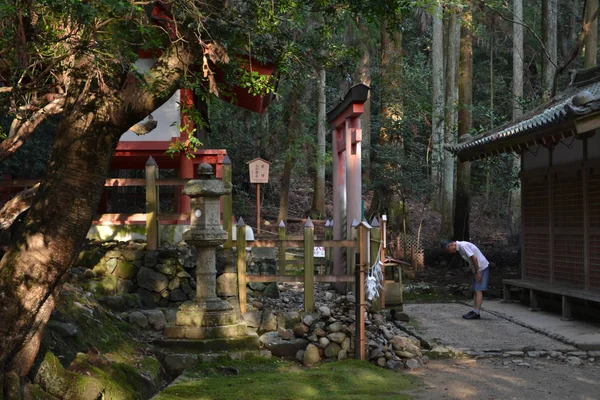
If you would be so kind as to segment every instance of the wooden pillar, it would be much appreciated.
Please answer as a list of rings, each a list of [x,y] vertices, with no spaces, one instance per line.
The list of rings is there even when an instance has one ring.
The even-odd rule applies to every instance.
[[[356,301],[355,336],[355,358],[361,360],[365,360],[365,294],[364,288],[365,280],[365,271],[367,267],[368,255],[368,247],[370,239],[369,231],[372,228],[364,221],[356,226],[358,239],[357,243],[358,257],[358,261],[355,272]]]
[[[304,226],[304,312],[313,312],[315,307],[314,292],[314,226],[309,216]]]
[[[347,221],[347,231],[351,233],[354,220],[358,221],[362,221],[361,208],[362,199],[361,192],[361,154],[360,141],[357,140],[357,132],[360,131],[360,119],[355,116],[350,118],[346,118],[344,126],[344,135],[346,146],[346,187],[347,209],[346,213]],[[348,248],[347,266],[349,274],[353,274],[355,261],[354,253],[354,248]]]
[[[333,202],[334,206],[333,223],[333,240],[347,240],[346,233],[346,160],[344,132],[343,128],[336,128],[333,133]],[[346,273],[346,250],[342,248],[333,248],[333,275],[342,275]],[[347,289],[345,284],[336,284],[335,286],[338,292],[342,292]]]
[[[549,147],[548,156],[548,172],[549,208],[549,245],[548,249],[549,253],[550,277],[550,284],[553,285],[554,283],[554,235],[553,198],[554,172],[552,166],[552,149],[553,148]]]
[[[146,225],[147,247],[148,250],[157,250],[159,242],[158,217],[158,205],[159,203],[157,186],[156,181],[158,178],[158,167],[155,161],[152,157],[149,157],[145,167],[146,193]]]
[[[232,232],[233,228],[232,223],[232,193],[222,196],[223,218],[223,228],[228,234],[228,238],[224,245],[224,249],[230,249],[233,247],[232,238]],[[222,166],[222,180],[226,186],[232,184],[232,166],[231,161],[227,155],[226,155],[223,161]]]
[[[278,250],[278,274],[284,275],[286,271],[286,248],[284,244],[280,243]],[[286,227],[284,222],[285,221],[281,220],[278,226],[278,237],[280,241],[284,241],[286,238]]]
[[[246,304],[247,300],[246,295],[246,245],[247,247],[246,238],[246,226],[242,218],[240,217],[237,224],[236,240],[237,260],[238,282],[238,288],[240,309],[240,313],[246,313]]]

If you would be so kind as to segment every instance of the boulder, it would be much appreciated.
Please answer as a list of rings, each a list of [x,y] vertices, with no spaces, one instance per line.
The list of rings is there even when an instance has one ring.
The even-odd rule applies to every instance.
[[[284,340],[288,340],[292,339],[293,335],[294,335],[292,330],[290,329],[285,329],[279,328],[278,331],[279,336]]]
[[[331,324],[327,327],[327,331],[331,333],[333,333],[341,331],[343,327],[343,325],[342,323],[338,321]]]
[[[321,357],[320,359],[319,349],[315,346],[311,344],[309,344],[304,352],[303,357],[303,363],[306,365],[313,365],[319,362],[320,362]]]
[[[289,340],[284,340],[279,336],[278,332],[267,332],[259,337],[259,340],[267,350],[270,350],[273,356],[278,357],[294,358],[298,350],[305,350],[309,342],[305,339],[299,338],[292,338]]]
[[[261,326],[261,322],[262,314],[260,311],[248,311],[250,312],[243,313],[241,316],[242,320],[246,325],[246,326],[254,328],[258,328]]]
[[[339,344],[332,342],[324,349],[324,353],[325,357],[330,358],[337,358],[341,350],[342,350]]]
[[[128,318],[129,323],[137,326],[143,328],[147,327],[149,324],[147,317],[142,313],[137,311],[136,311],[129,313]]]
[[[346,339],[346,334],[345,334],[341,332],[335,332],[328,335],[327,334],[327,338],[333,342],[340,344]]]
[[[134,288],[134,284],[132,280],[130,280],[118,279],[117,284],[116,293],[121,295],[128,294],[132,292]]]
[[[298,324],[301,320],[299,312],[278,312],[277,319],[278,327],[286,329],[294,328],[296,324]]]
[[[175,302],[179,302],[186,301],[190,298],[189,297],[182,289],[176,289],[170,292],[170,301]]]
[[[263,282],[251,282],[247,285],[254,291],[258,291],[261,292],[265,290],[266,286]]]
[[[197,365],[199,361],[197,355],[191,354],[168,354],[164,359],[164,363],[167,370],[170,374],[174,376],[178,376],[182,374],[185,370],[193,367]]]
[[[303,336],[309,332],[310,328],[303,323],[299,323],[295,325],[293,329],[294,335],[299,338],[303,337]]]
[[[263,293],[265,297],[276,299],[280,297],[280,294],[278,286],[276,282],[273,282],[268,285],[265,289]]]
[[[168,290],[172,291],[176,289],[180,288],[181,282],[180,278],[176,276],[170,280],[167,289],[168,287]]]
[[[119,259],[116,268],[113,272],[120,278],[129,280],[133,279],[136,275],[137,271],[137,267],[130,261]]]
[[[153,268],[157,265],[159,253],[159,252],[155,250],[153,251],[146,251],[143,262],[144,266],[149,268]]]
[[[137,278],[138,286],[149,291],[154,292],[161,292],[167,288],[169,281],[166,276],[151,269],[146,267],[142,267],[138,273]]]
[[[50,320],[47,325],[47,329],[48,328],[55,332],[60,336],[64,338],[76,336],[79,331],[79,329],[75,324],[62,322],[53,320]]]
[[[262,332],[267,332],[276,331],[277,329],[277,321],[276,316],[272,311],[268,310],[264,312],[263,313],[262,320],[259,329]]]
[[[323,337],[319,338],[319,347],[324,348],[326,348],[329,344],[331,341],[326,337]]]
[[[331,310],[326,306],[322,306],[318,308],[321,313],[322,317],[327,318],[329,318],[331,315]]]
[[[114,311],[124,311],[126,308],[126,304],[125,299],[121,296],[105,296],[98,298],[98,301],[106,307]]]
[[[156,331],[162,331],[165,327],[167,322],[165,316],[163,312],[159,310],[143,310],[142,313],[148,320],[149,325]]]

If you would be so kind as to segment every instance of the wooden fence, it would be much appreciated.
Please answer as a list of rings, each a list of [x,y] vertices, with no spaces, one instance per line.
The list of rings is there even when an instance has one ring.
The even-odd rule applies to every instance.
[[[148,250],[155,250],[159,244],[159,224],[175,224],[189,221],[189,213],[159,213],[160,193],[159,187],[164,186],[184,186],[191,178],[159,178],[159,168],[154,159],[149,157],[145,167],[145,178],[110,178],[105,180],[104,186],[112,188],[125,187],[145,187],[146,200],[144,213],[106,213],[97,215],[94,220],[94,224],[103,225],[146,224]],[[40,180],[16,180],[5,177],[0,183],[3,195],[2,201],[8,201],[14,189],[23,189],[34,186]],[[223,197],[222,210],[223,225],[230,235],[227,243],[231,244],[231,234],[232,226],[231,222],[232,208],[231,194]],[[223,161],[222,170],[223,181],[231,183],[231,162]]]
[[[358,356],[364,360],[364,345],[365,277],[368,272],[373,260],[377,259],[378,255],[384,259],[385,247],[382,241],[381,224],[375,219],[371,226],[365,221],[353,224],[356,234],[356,240],[331,240],[332,230],[326,230],[325,239],[321,240],[315,239],[313,223],[309,218],[304,226],[303,238],[294,240],[287,238],[283,221],[279,225],[279,240],[258,240],[247,242],[245,233],[246,225],[241,217],[237,224],[237,259],[238,281],[240,311],[243,313],[247,311],[246,288],[248,282],[271,282],[304,283],[304,311],[313,312],[315,307],[314,290],[315,282],[330,283],[346,283],[353,284],[356,300],[356,348],[359,352]],[[246,252],[247,247],[273,247],[278,248],[278,273],[274,275],[247,275]],[[349,254],[356,254],[355,270],[346,275],[330,275],[332,269],[328,267],[327,260],[331,258],[331,252],[332,248],[345,248],[349,250]],[[286,275],[286,266],[287,262],[285,255],[287,248],[302,248],[304,255],[302,275]],[[325,274],[315,274],[314,247],[325,247],[326,253]],[[383,291],[380,295],[381,307],[385,307],[385,296]],[[332,228],[332,224],[326,224],[328,228]]]

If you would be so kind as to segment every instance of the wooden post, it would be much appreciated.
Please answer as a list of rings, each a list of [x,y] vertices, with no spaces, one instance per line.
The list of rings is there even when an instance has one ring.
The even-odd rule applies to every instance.
[[[224,245],[224,249],[230,249],[233,247],[232,236],[232,232],[233,228],[232,223],[232,192],[230,194],[223,196],[223,228],[228,234],[228,238]],[[222,180],[227,186],[227,184],[231,185],[232,181],[232,165],[231,161],[227,155],[226,155],[223,161],[222,166]]]
[[[573,319],[572,314],[571,300],[566,296],[562,295],[562,315],[561,320],[565,321],[569,321]]]
[[[282,242],[278,248],[278,274],[284,275],[286,271],[286,248]],[[283,219],[279,224],[278,228],[279,240],[286,240],[286,227]]]
[[[380,257],[380,260],[382,264],[382,269],[384,277],[384,281],[382,283],[383,288],[381,289],[380,296],[380,301],[381,301],[380,305],[381,309],[385,309],[385,299],[386,295],[385,288],[386,287],[385,280],[385,254],[387,246],[387,237],[386,233],[387,225],[387,216],[383,215],[380,220],[381,229],[380,234],[380,239],[382,242]],[[402,297],[402,293],[400,294]]]
[[[354,230],[358,230],[358,237],[357,248],[358,262],[355,269],[356,316],[355,339],[355,358],[365,361],[365,320],[364,316],[365,312],[365,292],[364,288],[365,280],[365,269],[367,265],[368,248],[370,237],[369,232],[371,228],[364,220]]]
[[[238,287],[240,310],[242,314],[246,312],[246,245],[247,247],[246,238],[246,226],[242,217],[240,217],[237,224],[236,240],[237,260],[238,283]]]
[[[260,184],[256,184],[257,186],[257,196],[256,194],[257,200],[256,198],[257,204],[256,208],[257,222],[257,235],[260,235],[261,231],[261,227],[260,210]]]
[[[538,297],[537,293],[534,289],[530,289],[530,311],[540,311],[541,309],[539,305]]]
[[[381,227],[379,221],[374,217],[371,223],[372,229],[370,233],[370,266],[374,265],[375,261],[380,253],[381,235]],[[380,299],[383,295],[381,294],[372,300],[372,306],[374,310],[379,311],[381,308],[381,303]],[[385,282],[382,282],[382,286],[384,286]]]
[[[356,259],[359,251],[357,246],[358,236],[358,229],[356,229],[359,225],[358,221],[355,218],[352,223],[352,228],[349,233],[350,239],[354,241],[357,245],[353,247],[347,247],[347,269],[348,267],[347,274],[350,275],[354,275],[356,270]],[[346,289],[355,293],[356,293],[356,282],[349,284],[351,287]]]
[[[332,262],[333,264],[332,257],[332,248],[326,246],[325,251],[325,274],[329,275],[333,275]],[[328,219],[327,219],[324,232],[325,240],[333,240],[333,221]]]
[[[304,311],[309,312],[314,311],[315,304],[314,295],[314,226],[310,218],[308,218],[304,226]]]
[[[157,250],[158,248],[159,237],[158,226],[158,206],[159,202],[156,181],[158,177],[158,167],[154,159],[150,156],[147,161],[145,167],[146,191],[146,225],[147,247],[148,250]]]

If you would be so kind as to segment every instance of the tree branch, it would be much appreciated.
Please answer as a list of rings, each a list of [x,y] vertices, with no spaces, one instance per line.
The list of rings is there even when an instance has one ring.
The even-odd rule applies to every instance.
[[[132,126],[155,110],[171,97],[176,90],[180,89],[182,80],[188,73],[190,67],[195,60],[194,53],[189,47],[189,43],[182,41],[177,41],[164,51],[155,64],[143,75],[142,79],[136,79],[128,80],[121,91],[122,107],[115,111],[121,114],[122,120],[128,122],[127,128]]]
[[[0,163],[2,163],[13,155],[24,143],[26,139],[30,137],[40,123],[44,121],[49,116],[62,112],[62,107],[65,101],[65,95],[61,95],[36,112],[16,130],[15,134],[1,142],[0,143]]]
[[[498,10],[488,5],[483,5],[488,8],[492,11],[496,13],[504,20],[508,22],[513,23],[520,25],[524,27],[531,32],[540,45],[545,54],[545,55],[550,62],[556,69],[559,66],[553,61],[548,52],[543,42],[539,37],[534,30],[522,21],[513,20],[505,16]]]
[[[556,70],[554,75],[551,96],[552,98],[556,95],[558,84],[558,78],[561,73],[567,68],[569,64],[575,60],[579,54],[583,46],[586,37],[589,32],[591,24],[597,19],[600,12],[600,7],[596,9],[596,10],[589,20],[586,23],[585,18],[581,19],[583,20],[582,30],[579,36],[576,44],[574,48],[571,52],[569,56]],[[584,15],[585,13],[585,4],[584,2]]]

